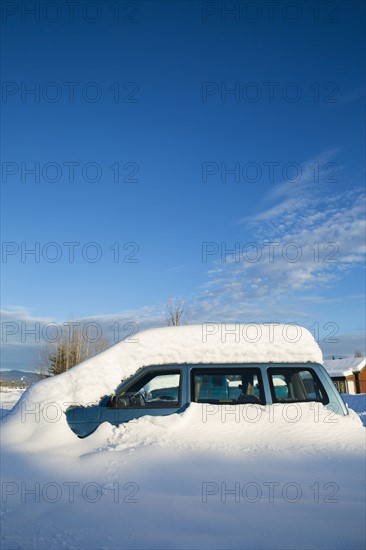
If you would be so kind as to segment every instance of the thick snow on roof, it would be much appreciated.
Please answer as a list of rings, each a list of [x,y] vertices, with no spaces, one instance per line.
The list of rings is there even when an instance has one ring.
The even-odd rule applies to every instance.
[[[32,393],[32,402],[55,401],[74,401],[84,405],[98,400],[104,395],[111,394],[122,380],[130,376],[143,366],[192,363],[219,363],[314,362],[322,363],[322,354],[312,335],[303,327],[289,325],[271,324],[234,325],[207,323],[208,324],[174,327],[169,327],[147,330],[116,344],[103,352],[87,360],[63,374],[40,382],[30,387],[29,391],[25,394],[26,399]]]
[[[341,359],[334,359],[324,360],[323,364],[326,369],[331,376],[346,376],[351,375],[353,371],[359,371],[366,365],[366,361],[365,357],[348,357]]]
[[[14,412],[9,420],[9,425],[16,421],[18,437],[22,431],[25,438],[32,437],[27,413],[27,426],[21,421],[26,411],[34,411],[36,406],[39,415],[37,432],[42,429],[44,440],[53,424],[49,414],[60,414],[58,430],[65,424],[65,439],[72,436],[62,412],[73,404],[90,405],[98,402],[105,395],[111,395],[123,379],[127,378],[143,366],[154,365],[214,363],[253,363],[284,362],[289,363],[322,362],[322,354],[310,331],[296,325],[266,324],[234,325],[207,323],[200,325],[161,328],[144,331],[117,344],[60,375],[40,381],[29,387],[17,405],[18,412]]]

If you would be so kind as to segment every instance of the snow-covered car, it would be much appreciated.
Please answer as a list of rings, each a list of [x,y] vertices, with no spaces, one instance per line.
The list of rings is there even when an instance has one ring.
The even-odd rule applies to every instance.
[[[69,407],[66,412],[67,423],[78,437],[85,437],[93,433],[104,421],[116,426],[147,415],[164,416],[179,413],[185,410],[191,402],[218,406],[239,405],[251,405],[264,406],[282,403],[318,402],[339,415],[348,415],[347,408],[322,364],[322,354],[312,335],[302,327],[290,325],[230,325],[211,324],[149,330],[139,334],[139,341],[121,342],[90,360],[94,373],[99,360],[101,369],[104,361],[117,371],[133,373],[112,392],[104,397],[96,404],[85,403]]]

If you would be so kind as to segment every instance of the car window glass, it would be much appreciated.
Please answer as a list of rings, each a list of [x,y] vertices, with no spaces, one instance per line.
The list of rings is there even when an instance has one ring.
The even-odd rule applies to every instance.
[[[325,391],[316,375],[311,369],[297,368],[275,368],[267,370],[273,399],[274,402],[292,402],[319,401],[324,403],[328,400]]]
[[[288,396],[288,386],[287,384],[284,376],[280,374],[279,374],[272,377],[272,381],[274,388],[275,396],[280,399],[283,398],[287,398]]]
[[[116,406],[119,408],[162,407],[171,407],[178,406],[179,402],[180,384],[180,373],[174,372],[160,372],[156,373],[148,373],[126,389],[121,391],[116,397]]]
[[[192,401],[203,403],[233,404],[258,403],[264,403],[264,395],[259,371],[256,369],[239,369],[227,368],[229,369],[205,370],[196,369],[192,370],[191,387]]]

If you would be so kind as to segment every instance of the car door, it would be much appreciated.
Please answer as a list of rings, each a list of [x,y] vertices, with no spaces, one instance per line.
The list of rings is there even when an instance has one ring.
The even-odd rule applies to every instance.
[[[182,405],[182,374],[179,369],[165,370],[158,370],[154,369],[146,372],[130,384],[123,388],[104,405],[101,408],[100,422],[108,422],[115,425],[134,420],[147,415],[156,416],[163,416],[177,413]]]

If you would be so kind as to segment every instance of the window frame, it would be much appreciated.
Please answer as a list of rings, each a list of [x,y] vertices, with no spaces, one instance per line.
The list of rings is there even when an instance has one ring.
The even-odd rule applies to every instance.
[[[294,366],[288,367],[284,366],[282,367],[269,367],[266,369],[268,382],[271,394],[272,402],[274,404],[281,404],[304,403],[316,402],[321,403],[324,405],[328,405],[330,402],[328,394],[323,385],[319,377],[313,368],[304,366],[300,366],[296,367]],[[273,383],[273,377],[277,375],[285,375],[287,372],[295,374],[295,373],[299,374],[301,371],[305,371],[309,372],[315,381],[323,397],[322,399],[294,399],[290,398],[282,399],[277,398],[275,391],[275,387]]]
[[[246,403],[249,405],[259,405],[263,406],[267,404],[265,388],[263,381],[263,376],[261,368],[253,366],[248,367],[246,366],[234,366],[232,365],[225,367],[225,364],[219,367],[207,368],[198,366],[190,369],[190,378],[189,382],[190,386],[190,402],[194,403],[203,404],[228,405],[244,405],[245,403],[232,402],[232,400],[222,401],[216,399],[201,401],[196,401],[195,390],[195,375],[239,375],[244,371],[253,373],[257,377],[259,386],[259,395],[257,403]]]
[[[138,377],[131,380],[129,384],[121,388],[116,392],[114,397],[118,398],[122,393],[126,393],[133,386],[148,375],[152,375],[150,382],[156,375],[179,375],[178,398],[178,402],[166,403],[150,402],[146,402],[146,406],[139,406],[111,407],[116,410],[137,410],[160,409],[179,409],[182,404],[182,393],[183,377],[182,370],[178,368],[175,368],[170,370],[166,369],[156,369],[145,371]]]

